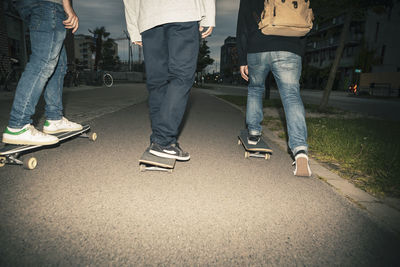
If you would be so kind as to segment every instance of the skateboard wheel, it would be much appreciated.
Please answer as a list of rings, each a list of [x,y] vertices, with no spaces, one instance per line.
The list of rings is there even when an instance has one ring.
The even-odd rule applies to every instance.
[[[5,165],[6,159],[5,157],[0,157],[0,168],[4,166]]]
[[[93,132],[94,133],[90,133],[89,136],[89,140],[94,141],[96,141],[97,137],[97,133]]]
[[[246,151],[245,154],[245,158],[249,158],[250,156],[250,152]]]
[[[266,155],[265,153],[265,159],[268,160],[269,160],[271,155],[267,153]]]
[[[35,157],[31,157],[26,159],[23,161],[23,166],[25,169],[32,170],[36,168],[37,164],[37,159]]]
[[[139,168],[141,172],[145,172],[146,170],[146,166],[144,164],[140,164],[139,167]]]
[[[242,145],[242,143],[240,139],[238,141],[238,145]]]

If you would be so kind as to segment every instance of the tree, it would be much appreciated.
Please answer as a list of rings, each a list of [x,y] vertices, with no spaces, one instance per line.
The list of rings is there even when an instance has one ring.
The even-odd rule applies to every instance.
[[[333,17],[343,13],[344,9],[344,24],[341,30],[339,44],[336,50],[335,57],[331,67],[327,83],[324,89],[323,96],[320,103],[319,108],[323,110],[326,109],[335,79],[335,78],[346,43],[347,37],[349,35],[352,19],[361,15],[369,8],[380,6],[389,7],[393,5],[393,1],[399,1],[397,0],[334,0],[336,1],[328,0],[313,0],[312,5],[317,21],[324,17]]]
[[[214,63],[214,59],[210,58],[210,50],[208,46],[207,47],[207,42],[206,40],[202,40],[200,46],[198,55],[197,70],[195,71],[199,72],[203,72],[203,71],[207,66],[212,64]]]
[[[111,33],[107,32],[104,26],[103,26],[99,28],[98,27],[93,30],[94,31],[90,30],[88,31],[93,34],[95,39],[95,45],[96,43],[95,49],[96,53],[95,60],[94,70],[97,71],[99,63],[102,58],[103,40],[103,39],[107,38],[110,34]]]
[[[116,70],[116,69],[119,65],[119,58],[117,55],[115,58],[115,52],[114,47],[115,43],[113,39],[112,38],[108,38],[103,44],[102,55],[102,69],[109,70]]]

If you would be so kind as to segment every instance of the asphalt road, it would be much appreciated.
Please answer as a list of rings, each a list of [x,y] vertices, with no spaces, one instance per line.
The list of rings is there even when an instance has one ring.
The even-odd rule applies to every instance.
[[[55,148],[40,150],[34,153],[40,163],[36,170],[27,171],[17,166],[0,167],[0,266],[87,265],[141,266],[146,265],[291,266],[394,266],[399,264],[400,238],[379,224],[364,211],[317,178],[297,178],[292,175],[291,157],[272,143],[274,153],[270,160],[258,159],[245,159],[243,148],[237,145],[237,134],[244,125],[244,117],[238,110],[212,96],[194,90],[180,139],[181,146],[190,152],[192,157],[189,162],[178,162],[172,174],[156,172],[139,172],[138,159],[149,143],[150,126],[147,105],[143,102],[125,106],[127,99],[145,95],[143,85],[117,86],[113,92],[102,89],[68,93],[66,109],[72,117],[77,115],[72,112],[72,103],[85,102],[82,112],[93,111],[88,117],[82,116],[100,136],[95,143],[79,138],[66,142]],[[121,93],[121,106],[114,98]],[[102,109],[102,105],[110,108],[107,112]],[[95,108],[102,110],[96,114]]]
[[[345,92],[332,91],[330,96],[328,105],[333,107],[352,112],[355,112],[370,116],[393,121],[400,121],[400,98],[394,98],[387,99],[379,98],[371,98],[350,96]],[[213,94],[245,95],[247,96],[247,87],[243,86],[232,86],[222,85],[208,84],[206,85],[214,88],[211,90],[204,90]],[[322,98],[323,92],[315,90],[305,90],[301,89],[301,96],[304,102],[305,103],[319,105]],[[275,99],[280,97],[277,90],[270,90],[270,97]]]

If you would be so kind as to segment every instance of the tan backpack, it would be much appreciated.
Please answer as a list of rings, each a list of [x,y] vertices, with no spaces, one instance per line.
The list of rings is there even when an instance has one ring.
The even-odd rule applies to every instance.
[[[264,35],[295,36],[299,37],[305,35],[312,29],[314,16],[311,8],[309,8],[310,0],[265,0],[264,5],[264,9],[261,15],[261,20],[258,25]]]

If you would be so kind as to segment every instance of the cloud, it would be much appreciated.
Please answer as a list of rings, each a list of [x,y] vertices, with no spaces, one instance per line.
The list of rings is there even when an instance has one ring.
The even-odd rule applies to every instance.
[[[218,0],[216,1],[217,15],[222,16],[226,16],[226,15],[230,16],[238,11],[239,5],[240,0]]]
[[[236,36],[236,30],[237,16],[240,0],[217,0],[216,5],[217,10],[216,23],[216,28],[214,29],[213,36],[208,40],[208,44],[210,47],[211,53],[211,57],[215,59],[218,63],[220,60],[220,49],[223,44],[225,39],[229,36]]]
[[[123,36],[123,31],[126,30],[126,26],[124,12],[124,6],[122,0],[118,1],[114,0],[113,1],[105,0],[83,0],[79,1],[74,1],[74,8],[79,17],[80,23],[80,27],[77,33],[84,34],[89,34],[88,29],[92,29],[103,26],[110,32],[112,38],[118,38]]]

